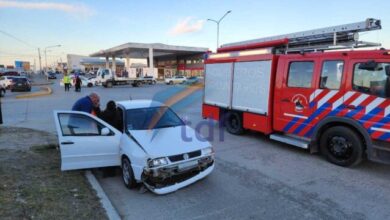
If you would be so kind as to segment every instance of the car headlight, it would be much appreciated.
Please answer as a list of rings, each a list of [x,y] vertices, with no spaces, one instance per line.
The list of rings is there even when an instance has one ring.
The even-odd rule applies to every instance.
[[[202,151],[203,155],[207,155],[214,154],[214,150],[213,147],[209,147],[202,149]]]
[[[148,163],[149,167],[155,167],[165,165],[169,164],[168,163],[167,159],[165,157],[163,158],[158,158],[150,160],[149,161]]]

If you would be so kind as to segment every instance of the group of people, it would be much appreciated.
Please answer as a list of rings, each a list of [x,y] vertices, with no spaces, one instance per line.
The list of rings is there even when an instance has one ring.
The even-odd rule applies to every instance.
[[[72,111],[81,111],[89,113],[98,117],[110,124],[112,126],[119,130],[121,130],[121,117],[118,111],[117,110],[115,102],[111,100],[107,102],[106,109],[103,111],[100,110],[100,98],[98,94],[93,92],[87,96],[83,97],[76,101],[72,108]]]
[[[70,77],[68,73],[65,73],[63,79],[64,86],[65,88],[65,92],[70,90],[71,82],[72,79]],[[79,76],[77,74],[76,77],[72,80],[74,80],[75,90],[77,92],[81,92],[81,84],[82,82]]]

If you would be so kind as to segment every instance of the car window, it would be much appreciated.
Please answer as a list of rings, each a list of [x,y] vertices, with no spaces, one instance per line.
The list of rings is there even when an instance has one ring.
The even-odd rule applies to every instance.
[[[323,64],[321,73],[320,88],[323,89],[331,89],[336,90],[340,88],[343,71],[344,63],[343,61],[324,61]]]
[[[184,124],[182,120],[168,107],[149,107],[151,108],[130,109],[126,111],[126,117],[127,129],[134,130],[142,130],[162,128],[169,127],[180,126]]]
[[[101,133],[101,129],[105,127],[104,126],[95,120],[85,115],[80,114],[68,113],[62,113],[58,115],[61,128],[63,137],[64,136],[99,136]]]
[[[310,61],[309,62],[305,61],[306,62],[291,62],[290,64],[288,76],[288,87],[311,88],[312,81],[314,72],[314,62]]]
[[[13,81],[17,83],[24,83],[28,80],[25,78],[13,78]]]
[[[378,63],[378,67],[374,70],[370,70],[358,68],[364,63],[358,63],[354,65],[353,82],[353,89],[356,91],[368,94],[386,98],[390,98],[390,76],[386,75],[385,68],[390,65],[390,63]]]

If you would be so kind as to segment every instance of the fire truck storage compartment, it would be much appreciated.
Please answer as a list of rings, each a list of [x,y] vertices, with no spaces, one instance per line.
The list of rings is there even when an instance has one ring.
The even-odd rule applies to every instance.
[[[217,63],[215,64],[207,64],[205,69],[206,73],[205,79],[204,102],[207,104],[228,108],[226,107],[230,107],[230,101],[232,73],[232,63]]]
[[[263,60],[261,61],[235,62],[210,64],[206,64],[205,90],[204,103],[221,107],[234,109],[240,111],[249,112],[266,115],[268,113],[272,60]]]
[[[232,108],[238,110],[252,112],[252,113],[267,114],[268,110],[269,100],[270,87],[271,73],[271,60],[261,61],[239,62],[234,63],[233,87],[233,91]]]

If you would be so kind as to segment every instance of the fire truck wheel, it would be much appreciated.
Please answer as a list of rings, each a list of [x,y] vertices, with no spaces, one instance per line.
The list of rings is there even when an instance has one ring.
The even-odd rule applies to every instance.
[[[321,153],[325,156],[328,161],[337,165],[347,167],[356,165],[360,163],[363,157],[364,151],[364,147],[363,142],[360,136],[353,130],[347,127],[341,126],[336,126],[330,128],[325,131],[321,137],[320,142]]]
[[[225,125],[227,131],[232,134],[239,135],[244,133],[243,123],[242,122],[242,118],[240,114],[236,112],[229,112],[226,114],[226,118]]]

